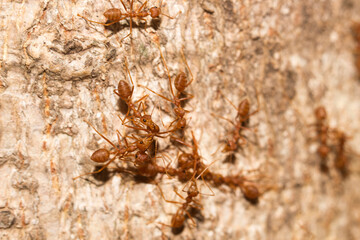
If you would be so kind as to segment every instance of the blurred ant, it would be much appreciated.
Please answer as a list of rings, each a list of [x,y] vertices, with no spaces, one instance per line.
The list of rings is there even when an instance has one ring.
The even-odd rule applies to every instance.
[[[356,43],[356,46],[354,52],[355,61],[355,65],[357,72],[359,80],[360,78],[360,22],[353,22],[352,29],[353,37]]]
[[[163,13],[162,13],[161,9],[162,5],[162,0],[161,0],[160,4],[160,8],[156,7],[151,7],[150,9],[146,10],[145,10],[148,0],[145,1],[138,9],[134,10],[133,5],[134,0],[131,0],[130,5],[130,9],[127,8],[123,1],[124,0],[120,0],[125,10],[125,13],[121,12],[121,10],[117,8],[112,8],[104,12],[104,14],[103,14],[109,23],[103,23],[91,20],[79,14],[76,14],[80,17],[81,17],[90,22],[100,24],[105,26],[109,26],[128,18],[130,19],[130,33],[121,39],[121,41],[132,35],[132,29],[133,19],[137,19],[140,21],[144,21],[146,26],[147,22],[148,21],[144,18],[150,15],[151,19],[159,18],[160,15],[163,15],[171,19],[175,18]]]
[[[321,160],[320,166],[322,171],[326,172],[328,171],[327,160],[328,155],[330,151],[330,147],[328,145],[328,141],[329,127],[326,122],[327,122],[327,113],[324,106],[319,106],[314,110],[316,121],[314,125],[315,125],[317,136],[319,142],[319,146],[318,147],[317,152]]]
[[[188,81],[185,73],[181,71],[175,78],[175,87],[178,91],[177,94],[174,94],[171,77],[164,57],[159,44],[156,43],[159,49],[161,57],[167,73],[169,82],[169,86],[172,97],[172,99],[166,97],[152,90],[145,86],[139,85],[139,86],[143,87],[164,99],[175,105],[173,110],[176,116],[176,119],[170,123],[169,128],[176,122],[175,126],[168,132],[173,132],[177,130],[183,130],[186,126],[185,113],[190,112],[182,107],[181,102],[190,99],[195,96],[189,94],[189,96],[180,99],[181,92],[182,94],[186,88],[192,83],[194,78],[186,60],[183,51],[181,51],[182,56],[188,70],[191,76],[191,80]]]
[[[347,170],[348,164],[348,158],[347,160],[345,145],[347,140],[351,138],[352,137],[348,137],[344,132],[335,130],[335,134],[337,142],[336,147],[335,166],[341,174],[345,177],[347,174],[348,168]]]

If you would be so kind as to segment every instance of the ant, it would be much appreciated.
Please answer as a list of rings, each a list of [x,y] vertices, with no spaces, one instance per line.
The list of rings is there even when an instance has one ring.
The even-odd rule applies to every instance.
[[[320,166],[322,170],[326,172],[328,171],[327,162],[327,157],[330,151],[330,149],[327,142],[328,140],[329,127],[326,122],[327,118],[327,113],[324,107],[323,106],[319,106],[314,110],[316,120],[315,125],[316,130],[318,139],[320,143],[318,147],[317,152],[321,160]]]
[[[134,114],[135,117],[139,118],[143,117],[139,111],[140,105],[138,109],[136,109],[135,104],[136,104],[146,98],[149,95],[146,95],[140,98],[140,99],[133,103],[132,101],[132,97],[134,90],[134,85],[130,72],[128,65],[127,59],[125,56],[125,66],[126,70],[129,75],[130,80],[132,84],[132,87],[130,87],[129,83],[124,80],[120,80],[118,84],[118,88],[114,90],[114,93],[120,97],[127,105],[128,106],[128,110],[125,117],[123,121],[123,123],[128,116],[130,112],[130,110],[133,110]]]
[[[83,120],[92,127],[95,131],[97,133],[111,145],[115,148],[115,151],[110,151],[104,148],[101,148],[97,150],[91,155],[90,159],[95,162],[99,163],[103,163],[108,162],[98,170],[96,171],[87,173],[73,178],[73,180],[75,180],[83,176],[99,173],[102,171],[112,162],[118,157],[121,159],[125,156],[129,154],[127,153],[134,152],[138,147],[139,146],[133,144],[129,145],[126,139],[126,137],[124,137],[124,142],[125,140],[126,147],[118,147],[102,134],[91,124],[87,121]],[[120,134],[118,130],[116,131],[117,135],[119,144],[120,144]],[[111,154],[116,154],[110,159],[109,159]]]
[[[121,12],[121,10],[117,8],[112,8],[105,11],[103,15],[104,15],[108,22],[109,21],[111,22],[109,23],[103,23],[91,20],[79,14],[77,14],[78,16],[83,18],[88,21],[106,26],[109,26],[128,18],[130,18],[130,33],[121,39],[121,41],[132,35],[132,30],[133,18],[138,19],[145,22],[146,25],[147,23],[147,19],[146,21],[145,17],[149,16],[153,19],[159,18],[160,15],[163,15],[171,19],[175,19],[172,17],[166,14],[162,13],[161,8],[162,4],[162,0],[161,0],[160,4],[160,8],[156,7],[151,7],[150,9],[146,10],[144,9],[148,1],[148,0],[145,1],[138,9],[134,10],[133,5],[134,0],[131,0],[130,5],[130,9],[127,8],[123,1],[124,0],[120,0],[125,10],[125,13]]]
[[[190,153],[183,153],[179,155],[178,160],[178,177],[180,181],[185,182],[183,181],[188,181],[196,176],[196,173],[199,177],[201,175],[202,179],[205,183],[206,184],[204,177],[205,176],[207,175],[208,171],[201,174],[200,173],[206,169],[206,165],[201,161],[201,157],[198,152],[198,143],[194,135],[193,131],[191,131],[193,141],[193,145],[192,146],[179,139],[175,138],[171,138],[178,142],[191,148],[192,148],[192,152]],[[192,168],[192,172],[190,171]]]
[[[224,95],[225,100],[232,105],[237,112],[237,114],[235,118],[235,123],[234,121],[224,117],[213,114],[215,113],[210,113],[214,116],[227,121],[232,124],[235,128],[232,132],[232,136],[231,138],[226,140],[226,144],[222,150],[222,152],[233,152],[237,150],[239,146],[244,144],[248,141],[241,135],[241,129],[246,129],[250,130],[247,126],[249,122],[250,117],[255,114],[259,111],[259,101],[257,97],[258,107],[254,112],[250,113],[250,104],[248,99],[247,98],[241,101],[237,107],[225,96]],[[238,141],[241,139],[242,141],[243,142],[239,145]]]
[[[353,22],[352,30],[354,39],[356,43],[356,47],[354,51],[355,61],[355,66],[357,70],[358,77],[360,78],[360,22]]]
[[[236,187],[238,186],[241,190],[246,199],[250,201],[251,202],[257,202],[258,199],[260,195],[260,192],[258,188],[255,184],[249,183],[251,181],[247,179],[243,176],[230,176],[228,177],[224,177],[224,183],[226,183],[232,187]]]
[[[128,65],[126,57],[125,60],[125,67],[131,81],[132,87],[130,87],[129,83],[124,80],[119,80],[117,91],[115,88],[114,93],[117,95],[128,105],[128,110],[123,120],[119,115],[120,121],[121,119],[123,126],[126,119],[133,123],[135,127],[125,125],[126,126],[133,129],[142,130],[146,131],[155,136],[162,137],[160,134],[168,133],[166,132],[160,132],[160,129],[158,125],[152,121],[151,115],[145,114],[145,106],[143,102],[140,102],[149,95],[145,95],[138,100],[133,103],[132,98],[134,90],[134,85]],[[140,103],[137,109],[135,106],[139,101]],[[139,111],[142,106],[144,114]],[[133,111],[133,116],[129,115],[131,110]],[[143,126],[141,125],[145,125],[145,129]]]
[[[347,159],[345,151],[345,147],[346,141],[351,137],[346,136],[346,135],[344,132],[340,131],[336,131],[337,146],[335,147],[337,148],[335,160],[335,167],[341,172],[343,176],[346,176],[347,172]]]
[[[186,66],[191,76],[191,80],[189,82],[184,72],[182,71],[176,76],[175,81],[175,87],[178,91],[177,94],[174,94],[171,77],[164,57],[159,44],[156,44],[159,49],[161,57],[167,73],[169,82],[169,86],[172,97],[172,99],[166,97],[152,90],[145,86],[139,85],[139,86],[143,87],[164,99],[175,105],[173,110],[176,116],[176,119],[170,123],[169,128],[176,122],[175,126],[167,132],[173,132],[177,130],[183,130],[186,126],[185,112],[186,113],[190,111],[183,109],[181,102],[190,99],[194,97],[193,94],[183,98],[180,98],[180,96],[184,91],[194,80],[193,75],[191,71],[184,55],[183,51],[181,51],[182,56]]]
[[[202,210],[203,208],[201,203],[196,199],[195,199],[199,194],[205,195],[204,193],[200,193],[196,182],[201,175],[199,175],[196,179],[193,177],[188,181],[191,182],[189,187],[187,191],[186,190],[187,195],[188,196],[184,197],[178,192],[176,188],[175,187],[174,191],[178,197],[179,196],[182,199],[186,201],[184,202],[180,202],[168,200],[165,197],[162,190],[158,184],[157,185],[157,186],[160,191],[162,198],[167,202],[175,204],[179,204],[181,205],[176,212],[172,217],[170,225],[162,223],[161,224],[165,226],[171,227],[174,234],[176,234],[180,233],[183,229],[185,220],[186,220],[185,215],[191,220],[193,226],[195,227],[196,226],[196,222],[188,211],[189,207],[198,209]]]

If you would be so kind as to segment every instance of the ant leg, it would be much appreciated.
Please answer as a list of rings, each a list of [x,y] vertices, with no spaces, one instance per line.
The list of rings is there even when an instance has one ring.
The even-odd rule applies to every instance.
[[[213,113],[210,114],[213,116],[227,121],[236,127],[236,124],[231,120],[227,118],[217,115]]]
[[[75,180],[79,178],[84,176],[98,173],[102,171],[112,162],[116,159],[117,155],[116,154],[113,158],[108,161],[108,163],[106,163],[103,167],[96,171],[88,173],[83,174],[79,176],[73,178],[73,180]]]
[[[177,99],[180,101],[182,101],[194,98],[194,95],[190,94],[186,94],[189,96],[183,98]],[[188,85],[187,84],[187,86],[188,86]]]
[[[122,0],[120,0],[126,12],[128,12],[126,5],[124,4]]]
[[[195,221],[188,211],[185,210],[186,215],[188,216],[191,221],[193,225],[193,227],[196,227],[197,225]]]
[[[232,103],[233,102],[229,100],[225,95],[221,93],[227,102],[231,104],[238,113],[238,110],[236,106]]]
[[[174,17],[172,17],[166,14],[162,13],[161,9],[162,7],[162,0],[161,0],[159,10],[160,8],[160,14],[165,16],[171,19],[173,19],[178,16],[178,14],[182,11],[179,11],[177,15]]]
[[[173,100],[171,100],[168,98],[154,91],[143,85],[139,84],[137,85],[144,88],[145,88],[150,91],[159,96],[160,97],[161,97],[166,100],[172,103],[173,103]]]
[[[205,180],[203,174],[205,172],[202,172],[201,175],[201,177],[203,181],[206,186],[211,192],[211,194],[209,194],[201,193],[200,191],[198,192],[202,195],[209,196],[215,196],[215,194],[212,189]]]
[[[186,143],[181,139],[171,136],[170,138],[186,146],[190,148],[192,148],[192,146]]]
[[[178,14],[174,17],[172,17],[166,14],[162,13],[160,13],[160,14],[165,16],[171,19],[174,19],[176,16],[177,18],[177,16],[180,12],[179,10]]]
[[[156,44],[159,49],[160,54],[164,65],[165,66],[169,81],[169,85],[171,93],[173,97],[173,99],[175,99],[175,95],[173,90],[171,82],[171,78],[168,67],[167,66],[165,59],[161,50],[160,44]]]
[[[111,4],[112,8],[116,8],[115,7],[111,0],[109,0],[107,1]]]
[[[176,194],[177,195],[181,198],[181,199],[186,200],[183,196],[178,193],[176,189],[174,189],[174,191]],[[182,204],[182,203],[181,202],[181,204]]]
[[[136,127],[131,126],[127,125],[124,126],[132,129],[138,130],[141,131],[139,130],[147,131],[147,129],[139,127],[138,125],[135,125]]]
[[[131,74],[129,70],[128,64],[126,56],[125,55],[124,61],[125,59],[124,63],[125,61],[125,67],[127,72],[128,72],[130,80],[132,84],[131,96],[132,96],[134,89],[134,84],[132,79]],[[121,39],[121,42],[123,39],[125,38]],[[128,35],[125,37],[126,38]]]
[[[109,23],[104,23],[91,20],[86,17],[79,14],[76,15],[84,19],[89,22],[100,24],[105,26],[109,26],[114,24],[120,21],[121,20]]]
[[[185,88],[189,86],[192,82],[194,79],[192,72],[193,71],[191,71],[186,59],[182,48],[181,51],[182,58],[191,76],[191,80],[187,83]]]
[[[160,192],[162,197],[166,202],[176,204],[181,204],[181,205],[184,203],[168,200],[166,199],[161,188],[157,182],[156,185],[158,188]]]
[[[162,153],[160,158],[162,159],[164,166],[165,170],[165,174],[167,175],[169,179],[170,179],[174,178],[170,175],[169,174],[167,170],[171,164],[172,162],[171,158],[170,161],[166,166],[165,162],[165,158],[163,154]],[[160,179],[162,179],[163,173],[161,177]],[[154,158],[158,158],[160,157],[156,157]]]
[[[125,39],[131,35],[131,30],[129,34],[128,34],[119,41],[121,42]]]
[[[166,226],[172,228],[174,227],[171,225],[159,222],[156,223],[163,225],[164,226]]]
[[[173,121],[171,122],[168,128],[169,128],[177,121],[181,119],[182,118],[177,117],[179,118],[177,118]],[[171,131],[178,130],[176,129],[172,129],[174,130],[169,130]]]
[[[98,131],[96,129],[91,123],[86,120],[84,120],[87,124],[91,126],[99,135],[114,147],[114,148],[119,150],[112,142]]]
[[[133,103],[136,104],[141,101],[148,97],[150,95],[145,95],[139,99],[135,102]]]
[[[149,0],[146,0],[136,11],[136,12],[140,12],[146,5],[148,1]]]

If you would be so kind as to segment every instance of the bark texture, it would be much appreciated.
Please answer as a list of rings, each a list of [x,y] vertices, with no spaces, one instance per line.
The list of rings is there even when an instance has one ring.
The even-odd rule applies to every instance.
[[[354,21],[360,21],[360,2],[355,0],[302,1],[290,0],[265,1],[245,0],[163,0],[163,12],[172,16],[181,12],[174,20],[161,16],[161,22],[149,22],[146,31],[142,23],[134,25],[132,41],[126,39],[120,44],[119,40],[129,32],[128,21],[107,29],[100,25],[89,23],[76,15],[80,14],[104,23],[103,13],[112,6],[123,9],[120,1],[93,0],[0,0],[0,142],[0,239],[158,239],[162,237],[176,239],[360,239],[360,150],[360,86],[354,63],[355,43],[350,29]],[[187,91],[195,96],[185,106],[189,111],[189,126],[184,135],[190,143],[192,129],[199,143],[200,152],[207,163],[218,160],[210,169],[223,174],[237,174],[243,170],[260,169],[263,175],[258,184],[263,194],[255,205],[246,201],[240,191],[232,191],[226,187],[214,188],[215,197],[202,196],[203,209],[195,227],[189,227],[189,218],[183,233],[174,236],[168,227],[161,227],[158,222],[170,224],[171,214],[176,212],[177,206],[163,201],[155,185],[136,182],[130,176],[114,174],[84,177],[73,182],[72,178],[95,169],[89,157],[94,150],[109,145],[94,132],[84,120],[91,122],[97,129],[112,140],[117,142],[115,130],[126,131],[116,115],[124,116],[121,105],[113,92],[120,80],[128,77],[124,69],[124,56],[128,59],[131,73],[135,84],[142,84],[169,97],[168,80],[156,46],[153,41],[158,36],[172,77],[185,68],[180,53],[182,47],[195,79]],[[310,139],[316,135],[311,125],[315,120],[313,112],[317,105],[324,105],[328,112],[330,127],[341,129],[351,137],[346,146],[349,159],[349,176],[343,179],[332,166],[333,154],[329,156],[330,173],[324,174],[319,169],[319,159],[316,153],[318,144]],[[259,107],[260,112],[251,117],[250,125],[255,126],[256,131],[244,131],[249,143],[236,152],[234,163],[223,161],[227,156],[219,151],[211,156],[227,137],[233,125],[211,115],[211,112],[234,120],[236,113],[233,107],[224,99],[224,95],[236,105],[244,98],[250,99],[252,111]],[[155,106],[153,117],[162,128],[161,120],[168,123],[173,119],[172,105],[148,91],[149,97],[147,101],[149,114]],[[167,199],[177,199],[172,187],[183,188],[179,181],[165,177],[160,181]],[[159,152],[166,152],[175,161],[178,150],[168,139],[159,140]],[[135,85],[134,99],[141,97],[147,91]],[[158,6],[158,1],[149,1],[148,6]],[[192,150],[181,146],[187,152]]]

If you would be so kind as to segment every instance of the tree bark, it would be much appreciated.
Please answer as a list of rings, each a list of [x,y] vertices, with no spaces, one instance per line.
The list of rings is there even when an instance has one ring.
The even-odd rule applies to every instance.
[[[161,237],[177,239],[360,239],[360,166],[359,159],[360,133],[360,83],[357,77],[354,55],[355,43],[350,29],[354,21],[360,21],[360,2],[355,0],[304,1],[172,0],[163,1],[162,11],[176,19],[161,16],[161,21],[147,19],[147,25],[135,21],[131,38],[120,41],[129,31],[129,22],[125,21],[110,27],[89,23],[76,14],[80,14],[96,21],[105,22],[103,12],[113,7],[124,9],[120,1],[6,0],[0,2],[0,53],[0,174],[2,182],[0,186],[0,239],[157,239]],[[168,80],[158,49],[154,43],[158,38],[173,80],[180,69],[189,75],[181,56],[183,50],[195,80],[186,91],[195,96],[186,103],[188,125],[184,135],[187,142],[191,143],[191,130],[196,137],[203,160],[208,164],[216,160],[210,170],[226,175],[234,175],[255,169],[261,173],[256,182],[262,194],[257,204],[252,204],[245,200],[240,190],[233,191],[226,187],[211,187],[216,196],[202,196],[203,211],[195,219],[197,226],[192,228],[188,218],[182,234],[175,235],[159,222],[169,224],[179,205],[164,202],[156,185],[136,181],[128,174],[111,173],[111,169],[100,174],[73,180],[75,176],[95,170],[90,158],[92,152],[102,147],[111,148],[84,120],[88,121],[112,141],[117,142],[116,129],[123,133],[131,131],[122,125],[117,115],[124,117],[123,105],[113,91],[121,79],[129,80],[123,64],[126,56],[135,86],[133,99],[138,99],[146,93],[147,113],[153,112],[153,118],[164,131],[162,121],[167,124],[174,119],[171,103],[136,85],[142,84],[166,96],[170,96]],[[316,152],[319,143],[311,140],[317,134],[311,124],[315,123],[314,108],[321,105],[327,109],[330,128],[344,131],[350,138],[346,145],[349,174],[344,179],[333,166],[334,153],[329,154],[329,172],[325,174],[319,168],[320,160]],[[244,131],[247,141],[234,155],[234,161],[225,161],[227,155],[217,150],[230,135],[233,125],[212,114],[235,120],[236,111],[224,96],[236,105],[245,98],[250,99],[251,111],[260,110],[250,118],[251,131]],[[176,167],[176,156],[180,151],[191,152],[189,147],[176,145],[166,138],[158,140],[158,153],[166,153]],[[159,181],[167,199],[183,201],[174,194],[173,187],[184,188],[182,183],[165,176]],[[149,1],[148,6],[159,6],[159,1]],[[202,185],[202,191],[209,193],[208,189]],[[128,9],[130,1],[124,1]]]

